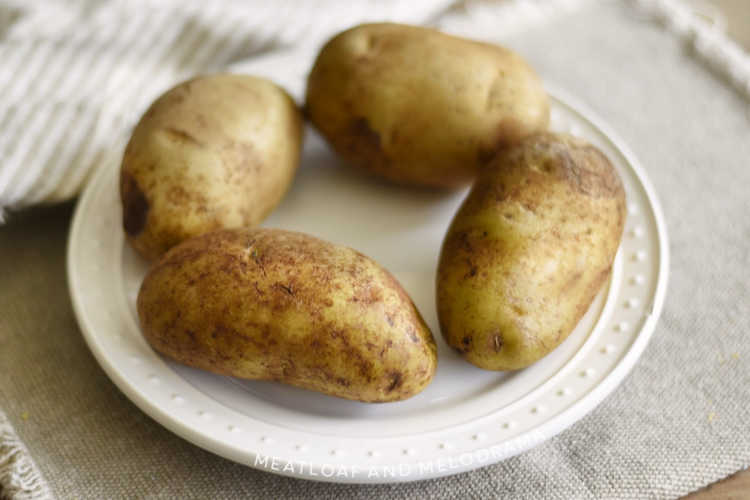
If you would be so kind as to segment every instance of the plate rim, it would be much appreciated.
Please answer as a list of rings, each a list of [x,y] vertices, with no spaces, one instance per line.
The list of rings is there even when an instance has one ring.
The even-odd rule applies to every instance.
[[[404,476],[369,478],[347,474],[343,480],[335,475],[328,477],[321,474],[299,473],[256,466],[256,457],[264,454],[258,449],[247,449],[242,453],[174,418],[168,411],[144,397],[133,387],[133,383],[121,375],[99,345],[83,311],[83,299],[75,286],[75,271],[74,252],[84,214],[83,209],[96,192],[97,188],[108,169],[100,169],[93,175],[76,204],[69,232],[66,253],[67,284],[75,316],[85,341],[100,366],[116,386],[141,410],[161,425],[182,438],[208,451],[255,469],[290,477],[327,482],[358,484],[369,484],[418,481],[453,475],[491,465],[524,452],[553,437],[571,426],[595,408],[623,382],[646,348],[662,312],[667,290],[670,265],[669,241],[663,211],[655,190],[643,167],[625,141],[589,107],[557,86],[545,82],[545,87],[550,96],[574,111],[602,133],[624,158],[633,171],[645,194],[655,222],[659,255],[659,262],[652,302],[644,313],[645,320],[631,343],[613,367],[601,380],[569,407],[526,432],[505,441],[503,446],[513,450],[498,459],[480,460],[475,456],[478,450],[464,452],[474,456],[470,462],[443,471],[433,468],[430,473],[412,473]],[[119,157],[120,149],[115,147],[110,153],[115,158]],[[433,457],[428,462],[435,463],[442,459]]]

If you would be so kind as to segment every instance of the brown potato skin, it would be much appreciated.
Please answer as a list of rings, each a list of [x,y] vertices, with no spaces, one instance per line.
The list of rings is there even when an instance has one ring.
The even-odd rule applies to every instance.
[[[501,149],[532,133],[546,129],[549,121],[548,98],[537,75],[518,55],[502,47],[451,36],[432,29],[398,24],[383,23],[361,25],[341,33],[329,41],[320,52],[309,76],[306,99],[306,111],[311,121],[347,163],[398,184],[445,188],[456,188],[475,178],[479,167]]]
[[[153,260],[184,239],[218,229],[257,225],[279,203],[292,181],[298,165],[302,138],[302,117],[293,101],[283,90],[267,80],[244,75],[216,74],[195,78],[174,87],[155,101],[139,121],[125,150],[121,166],[120,191],[123,208],[123,226],[129,243],[143,256]]]
[[[390,273],[359,252],[302,234],[274,229],[240,229],[213,232],[187,241],[171,249],[148,273],[138,295],[137,308],[143,334],[155,350],[182,363],[216,373],[248,379],[274,380],[338,397],[365,402],[385,402],[403,400],[420,392],[433,378],[437,363],[436,345],[429,329],[409,297]]]
[[[488,370],[512,370],[526,367],[548,354],[570,334],[586,311],[610,273],[621,237],[625,220],[625,194],[619,176],[603,153],[583,140],[568,135],[543,133],[528,138],[498,156],[482,173],[454,218],[443,243],[437,276],[437,306],[441,329],[445,340],[471,363]]]

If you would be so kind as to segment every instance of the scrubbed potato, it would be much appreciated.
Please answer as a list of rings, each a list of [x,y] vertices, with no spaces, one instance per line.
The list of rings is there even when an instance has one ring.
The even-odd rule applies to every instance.
[[[248,379],[274,380],[339,397],[366,402],[386,402],[406,399],[420,392],[432,380],[437,364],[435,341],[415,306],[397,281],[374,261],[352,249],[328,243],[304,234],[271,229],[239,229],[213,232],[187,241],[170,250],[148,273],[138,295],[137,308],[144,337],[156,350],[180,362],[217,373]]]
[[[122,159],[120,188],[123,210],[123,225],[128,239],[134,248],[146,258],[155,259],[171,247],[188,238],[216,229],[256,225],[279,203],[293,179],[299,160],[302,131],[301,116],[291,98],[280,88],[266,80],[245,75],[218,74],[189,80],[168,91],[152,104],[136,126]]]
[[[480,165],[493,156],[496,151],[534,132],[546,130],[549,118],[548,99],[537,74],[517,55],[501,47],[450,36],[431,29],[387,23],[362,25],[339,34],[327,43],[318,56],[308,80],[306,106],[311,121],[341,156],[350,164],[400,184],[448,188],[459,186],[474,178]]]
[[[585,141],[570,136],[546,133],[533,136],[498,156],[483,172],[454,218],[443,243],[437,276],[437,306],[442,333],[447,342],[477,367],[494,370],[511,370],[525,367],[546,355],[567,337],[587,310],[609,274],[622,234],[625,217],[625,195],[619,176],[603,153]]]

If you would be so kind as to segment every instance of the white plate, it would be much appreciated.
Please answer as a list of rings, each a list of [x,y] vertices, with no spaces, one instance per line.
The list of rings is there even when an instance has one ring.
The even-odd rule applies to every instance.
[[[68,276],[73,305],[86,341],[102,367],[118,387],[145,412],[178,435],[214,453],[245,464],[289,476],[340,482],[385,482],[427,479],[469,470],[513,456],[559,433],[591,410],[620,383],[645,348],[662,307],[667,282],[668,254],[664,222],[653,191],[633,156],[587,112],[553,92],[552,129],[571,132],[589,139],[609,156],[624,181],[628,202],[628,216],[622,242],[610,280],[571,336],[551,354],[528,369],[512,373],[485,372],[465,362],[441,340],[434,303],[434,275],[441,242],[451,218],[467,191],[440,194],[383,185],[343,167],[316,134],[308,130],[301,167],[290,193],[264,225],[302,231],[361,250],[392,271],[417,304],[434,333],[439,346],[439,367],[434,381],[424,392],[405,402],[374,405],[343,400],[274,383],[242,381],[181,366],[157,355],[140,335],[134,302],[146,266],[124,242],[117,184],[120,157],[113,154],[97,172],[79,202],[71,230],[68,253]]]

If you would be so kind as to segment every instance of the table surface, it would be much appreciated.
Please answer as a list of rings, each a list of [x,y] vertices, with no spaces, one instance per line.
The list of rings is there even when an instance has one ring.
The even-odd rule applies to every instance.
[[[746,500],[750,494],[750,470],[745,470],[707,487],[686,497],[685,500]]]

